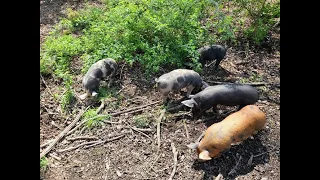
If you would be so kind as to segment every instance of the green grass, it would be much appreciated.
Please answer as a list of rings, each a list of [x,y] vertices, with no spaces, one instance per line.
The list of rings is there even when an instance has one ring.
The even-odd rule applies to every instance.
[[[46,170],[46,169],[48,165],[48,161],[46,157],[42,157],[40,160],[40,169],[42,170]]]
[[[140,114],[142,115],[138,115],[134,117],[134,120],[136,127],[141,128],[148,127],[150,123],[151,122],[150,117],[146,116],[148,115]]]
[[[97,109],[95,108],[91,108],[93,109],[89,109],[86,113],[85,111],[83,118],[84,117],[85,120],[87,120],[86,125],[90,130],[92,128],[98,126],[102,124],[104,120],[109,119],[111,116],[109,114],[103,115],[98,115],[96,112]]]

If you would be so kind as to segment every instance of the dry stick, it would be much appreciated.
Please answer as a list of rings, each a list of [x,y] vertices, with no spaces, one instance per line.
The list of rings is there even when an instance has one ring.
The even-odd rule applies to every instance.
[[[98,138],[94,136],[77,136],[79,137],[69,138],[65,138],[69,141],[84,140],[89,140],[87,139],[92,140],[98,140]]]
[[[133,127],[129,127],[133,130],[136,131],[150,139],[151,141],[152,143],[152,141],[151,137],[139,130]]]
[[[104,144],[104,143],[113,141],[121,138],[125,136],[125,134],[121,134],[123,135],[120,135],[116,137],[109,139],[101,141],[100,139],[100,142],[96,142],[95,144],[93,144],[83,147],[86,149],[100,144]]]
[[[82,143],[76,146],[70,147],[65,149],[59,150],[56,151],[60,153],[67,151],[73,150],[85,145],[96,143],[101,141],[102,140],[99,140],[95,141],[91,141]]]
[[[157,121],[157,132],[158,146],[158,151],[160,148],[160,125],[161,121],[165,114],[166,110],[164,108],[162,111],[161,109],[161,114]]]
[[[135,130],[137,130],[143,132],[153,132],[154,130],[150,128],[146,129],[139,128],[135,127],[130,127],[133,128]]]
[[[50,89],[47,85],[44,79],[41,74],[40,72],[40,75],[41,79],[48,90],[51,96],[54,97]]]
[[[156,104],[161,102],[163,101],[158,101],[145,105],[136,107],[121,111],[109,114],[112,116],[115,116],[120,115],[124,113],[125,113],[139,109],[141,109],[148,106]]]
[[[174,175],[175,175],[177,164],[177,158],[178,152],[175,147],[173,141],[171,144],[173,154],[174,158],[173,156],[174,161],[174,165],[173,169],[169,178],[169,180],[172,180]]]
[[[200,142],[203,137],[204,137],[205,133],[206,132],[202,132],[202,133],[199,137],[196,142]]]
[[[45,143],[41,145],[40,144],[40,148],[42,148],[50,144],[53,140],[52,138],[51,140],[49,140]]]
[[[106,101],[102,100],[101,104],[97,110],[96,109],[96,114],[99,114],[101,111],[105,106],[105,102]]]
[[[79,113],[72,123],[67,126],[53,141],[41,154],[40,152],[40,159],[44,156],[50,151],[51,151],[51,150],[57,142],[65,136],[76,123],[80,119],[83,114],[89,107],[89,105],[86,109]]]
[[[184,120],[183,123],[186,133],[187,140],[189,140],[189,135],[186,123]]]

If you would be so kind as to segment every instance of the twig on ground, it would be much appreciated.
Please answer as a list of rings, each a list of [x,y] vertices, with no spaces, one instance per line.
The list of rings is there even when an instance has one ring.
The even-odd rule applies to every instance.
[[[239,158],[239,159],[235,166],[228,174],[229,175],[230,175],[236,172],[236,168],[237,169],[240,162],[242,158],[241,154]]]
[[[48,90],[48,91],[52,97],[54,97],[49,87],[45,81],[42,75],[41,74],[40,72],[40,76],[42,81]]]
[[[84,149],[86,149],[97,145],[104,144],[104,143],[113,141],[121,138],[125,136],[126,133],[123,134],[110,139],[104,140],[99,140],[99,142],[95,142],[95,143],[84,147]]]
[[[267,153],[268,151],[261,153],[257,155],[253,155],[253,157],[258,157],[263,155]]]
[[[172,180],[175,174],[177,165],[177,158],[178,152],[175,147],[173,141],[171,144],[173,155],[174,164],[173,169],[169,178],[169,180]]]
[[[59,102],[62,97],[67,91],[66,89],[59,97],[57,100]]]
[[[117,95],[122,91],[122,90],[126,88],[126,86],[124,86],[116,93],[114,94]]]
[[[63,128],[58,125],[53,121],[51,121],[51,125],[52,125],[56,127],[60,130]]]
[[[96,143],[101,141],[102,140],[98,140],[96,141],[91,141],[82,143],[77,145],[78,146],[73,146],[65,149],[59,150],[56,151],[60,153],[73,150],[79,148],[79,147],[87,145]]]
[[[160,125],[161,121],[165,114],[166,110],[164,109],[160,111],[161,113],[160,117],[157,119],[157,132],[158,146],[158,151],[160,148]]]
[[[133,111],[144,108],[145,107],[156,104],[161,102],[163,101],[155,101],[157,102],[153,102],[149,104],[141,106],[136,107],[121,111],[109,114],[112,116],[116,116],[119,115]]]
[[[106,155],[105,162],[106,160],[105,165],[105,170],[106,174],[104,179],[107,180],[108,178],[108,177],[110,166],[111,162],[110,164],[110,158],[109,160],[107,153]]]
[[[48,155],[55,159],[59,161],[62,159],[56,155],[52,153],[51,153]]]
[[[53,140],[52,138],[51,140],[49,140],[43,144],[41,146],[40,144],[40,148],[42,148],[50,144]]]
[[[84,140],[98,140],[98,137],[92,136],[77,136],[79,137],[69,138],[65,138],[69,141]]]
[[[96,109],[96,114],[99,114],[105,106],[105,101],[103,100],[102,99],[101,104],[97,110]]]
[[[252,163],[253,158],[253,154],[252,153],[248,161],[247,166],[250,167]]]
[[[185,120],[184,119],[183,123],[186,133],[187,140],[189,140],[189,135],[187,127]]]
[[[142,132],[153,132],[154,130],[150,128],[145,129],[134,127],[130,127],[134,129],[134,130],[138,130]]]
[[[80,119],[84,112],[86,112],[89,107],[89,105],[86,109],[79,113],[72,123],[67,126],[53,141],[41,154],[40,152],[40,159],[44,156],[49,152],[50,152],[53,147],[54,147],[56,143],[64,137],[76,123]]]
[[[133,130],[136,131],[150,139],[151,141],[152,143],[152,141],[151,137],[141,131],[140,130],[133,127],[129,127]]]
[[[202,133],[198,138],[196,142],[200,142],[203,137],[204,137],[205,133],[206,132],[202,132]]]

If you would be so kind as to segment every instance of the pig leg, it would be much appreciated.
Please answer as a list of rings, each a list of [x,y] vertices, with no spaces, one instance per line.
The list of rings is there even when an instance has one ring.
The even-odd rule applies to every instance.
[[[217,108],[217,105],[214,105],[212,108],[214,113],[220,114],[219,113],[219,112]]]
[[[217,59],[215,64],[215,68],[213,69],[217,70],[221,61],[221,59]]]
[[[187,89],[187,93],[186,97],[189,97],[190,96],[192,91],[193,91],[194,87],[195,86],[189,85],[185,88]]]
[[[108,86],[110,88],[113,83],[116,72],[113,68],[113,71],[110,75]]]
[[[168,102],[168,96],[169,92],[165,92],[167,93],[163,93],[162,96],[162,100],[164,104],[167,104]]]

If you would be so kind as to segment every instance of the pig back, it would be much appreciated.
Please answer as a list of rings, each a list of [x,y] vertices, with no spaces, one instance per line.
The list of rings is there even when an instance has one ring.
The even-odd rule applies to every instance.
[[[208,150],[210,157],[214,157],[221,153],[224,150],[229,149],[232,143],[240,142],[246,139],[252,135],[259,130],[262,129],[266,122],[266,116],[257,106],[253,105],[248,105],[236,112],[228,116],[223,120],[217,123],[212,124],[206,131],[203,139],[201,140],[197,150],[198,154],[204,150]]]
[[[176,90],[179,90],[185,87],[190,84],[194,86],[201,86],[202,84],[202,79],[198,73],[192,70],[184,69],[177,69],[162,75],[158,78],[157,83],[159,84],[158,88],[160,89],[164,89],[170,87],[172,87],[168,89]]]
[[[199,93],[194,97],[195,101],[207,104],[219,104],[232,106],[244,104],[251,104],[255,103],[258,99],[258,91],[253,87],[248,85],[234,84],[223,84],[225,85],[220,85],[210,86],[205,89]]]
[[[247,105],[240,110],[236,112],[231,114],[221,121],[221,126],[226,126],[225,131],[228,132],[223,135],[231,137],[232,143],[243,141],[252,135],[256,132],[263,128],[266,122],[266,117],[265,113],[260,110],[256,105]]]

